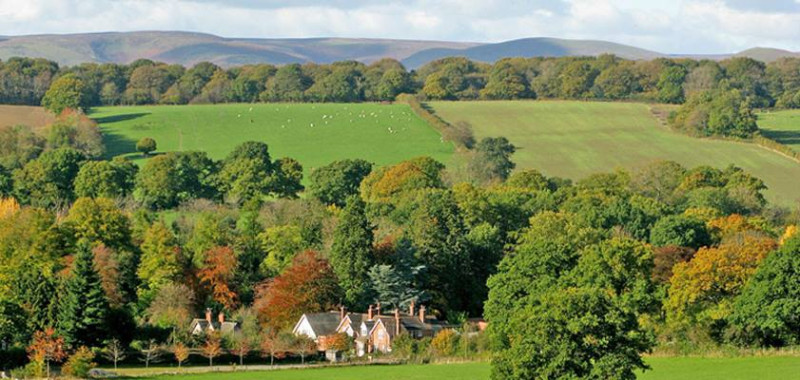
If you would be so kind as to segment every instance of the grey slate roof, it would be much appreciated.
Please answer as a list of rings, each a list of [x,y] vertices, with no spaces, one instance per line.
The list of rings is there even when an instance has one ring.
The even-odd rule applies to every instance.
[[[340,322],[340,316],[339,312],[324,312],[322,313],[310,313],[305,315],[316,336],[324,336],[334,334]]]

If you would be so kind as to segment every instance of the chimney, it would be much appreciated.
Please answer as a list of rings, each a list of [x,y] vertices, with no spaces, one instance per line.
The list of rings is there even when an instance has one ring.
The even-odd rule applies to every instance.
[[[377,304],[376,310],[376,314],[379,318],[381,315],[381,305],[379,301]]]
[[[205,318],[209,325],[212,323],[212,310],[209,308],[207,308],[205,314]]]
[[[426,319],[425,310],[425,306],[423,305],[421,305],[419,309],[419,318],[422,323],[425,323],[425,317]]]
[[[373,306],[371,303],[368,308],[368,320],[372,320],[374,316],[373,313]]]
[[[346,310],[344,306],[340,306],[340,320],[343,320],[345,316],[345,310]]]
[[[409,310],[409,315],[413,317],[415,314],[415,304],[414,300],[412,300],[410,301]]]
[[[399,308],[396,308],[394,314],[396,327],[395,325],[395,336],[399,335],[400,333],[400,313]]]
[[[221,326],[225,321],[225,316],[223,312],[221,310],[218,315],[218,320]]]

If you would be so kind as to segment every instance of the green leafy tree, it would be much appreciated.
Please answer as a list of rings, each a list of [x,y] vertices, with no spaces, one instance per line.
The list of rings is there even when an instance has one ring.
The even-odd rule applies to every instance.
[[[650,242],[657,247],[662,247],[672,245],[697,249],[711,244],[711,237],[704,223],[700,220],[694,218],[681,215],[671,215],[658,220],[652,228],[650,236]]]
[[[157,222],[150,227],[146,232],[141,247],[142,254],[140,264],[137,273],[143,284],[148,289],[153,290],[157,289],[162,285],[178,279],[182,272],[182,267],[180,254],[175,237],[171,230],[162,222]]]
[[[350,196],[358,194],[359,186],[362,181],[372,170],[372,164],[366,161],[358,159],[351,160],[347,159],[334,162],[328,165],[317,168],[311,174],[310,178],[309,193],[314,197],[326,204],[334,204],[340,207],[344,207],[346,199]]]
[[[105,197],[110,198],[123,197],[132,193],[135,183],[135,178],[138,168],[135,164],[123,158],[116,158],[112,161],[89,161],[82,165],[74,181],[75,191],[76,196],[81,197]]]
[[[57,330],[64,338],[67,345],[78,346],[99,347],[106,337],[107,329],[107,317],[109,313],[109,306],[102,286],[100,277],[94,266],[93,255],[88,246],[83,245],[78,248],[69,277],[64,284],[64,290],[60,297]]]
[[[608,293],[601,289],[577,287],[544,293],[531,300],[528,306],[510,316],[509,329],[512,333],[510,347],[497,353],[492,364],[492,379],[551,378],[636,379],[636,371],[648,368],[640,354],[652,348],[652,342],[639,325],[636,314],[618,305]]]
[[[669,103],[678,104],[683,102],[684,100],[683,84],[687,73],[685,68],[683,66],[675,65],[671,65],[661,72],[657,86],[658,90],[658,100],[665,103]]]
[[[302,167],[295,161],[286,157],[272,162],[266,143],[251,141],[240,144],[234,149],[224,161],[218,176],[222,191],[226,199],[235,203],[239,203],[254,199],[260,199],[271,194],[287,198],[295,197],[297,192],[301,191]]]
[[[51,207],[70,203],[74,196],[73,183],[84,157],[80,152],[70,148],[61,148],[46,152],[37,159],[28,163],[21,169],[14,172],[14,193],[21,202],[42,207]]]
[[[757,343],[761,345],[781,347],[800,343],[800,294],[800,244],[800,235],[796,234],[794,238],[787,239],[778,250],[767,256],[735,302],[730,320],[734,329],[733,333],[737,339],[744,343]]]
[[[151,158],[138,173],[136,177],[136,186],[134,192],[134,198],[149,207],[164,208],[173,207],[184,201],[197,198],[216,199],[218,195],[215,181],[217,169],[216,164],[204,152],[180,152],[161,155]]]
[[[470,163],[470,167],[473,177],[478,178],[480,182],[504,181],[508,178],[515,165],[510,158],[516,149],[505,137],[494,138],[488,137],[481,140],[477,145],[475,155]]]
[[[152,138],[148,137],[142,137],[136,144],[136,150],[144,155],[148,155],[153,152],[157,150],[157,145],[156,141]]]
[[[56,79],[52,84],[42,99],[42,106],[47,110],[57,115],[66,109],[83,110],[88,106],[88,99],[86,95],[86,88],[83,81],[73,75],[69,74]]]
[[[368,281],[367,274],[373,263],[372,246],[374,238],[373,228],[366,216],[365,204],[358,195],[349,196],[333,235],[333,243],[330,254],[330,262],[333,269],[345,294],[345,304],[354,309],[363,308],[368,302]]]

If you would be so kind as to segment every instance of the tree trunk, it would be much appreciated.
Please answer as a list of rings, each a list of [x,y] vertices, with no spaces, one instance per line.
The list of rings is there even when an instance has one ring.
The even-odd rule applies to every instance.
[[[270,354],[270,360],[271,358],[270,365],[270,366],[274,366],[274,354],[272,351]]]
[[[301,354],[301,364],[305,364],[304,363],[305,354],[303,354],[305,353]]]
[[[209,356],[209,366],[212,367],[213,365],[213,356]]]
[[[239,359],[240,357],[240,366],[243,366],[243,359],[244,355],[243,352],[240,352]]]

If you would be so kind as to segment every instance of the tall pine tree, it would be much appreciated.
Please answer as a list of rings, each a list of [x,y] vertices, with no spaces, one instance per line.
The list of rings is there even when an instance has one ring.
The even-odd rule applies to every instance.
[[[101,284],[101,278],[94,268],[93,255],[89,246],[81,244],[78,248],[70,275],[64,284],[58,311],[58,331],[68,345],[75,347],[83,346],[98,347],[106,336],[107,318],[109,311],[109,305]]]
[[[330,262],[342,288],[345,292],[345,304],[349,307],[355,309],[364,308],[369,301],[369,281],[368,272],[374,261],[372,253],[373,235],[373,229],[366,216],[364,201],[359,196],[355,195],[348,198],[340,219],[333,236],[333,243],[330,255]]]

